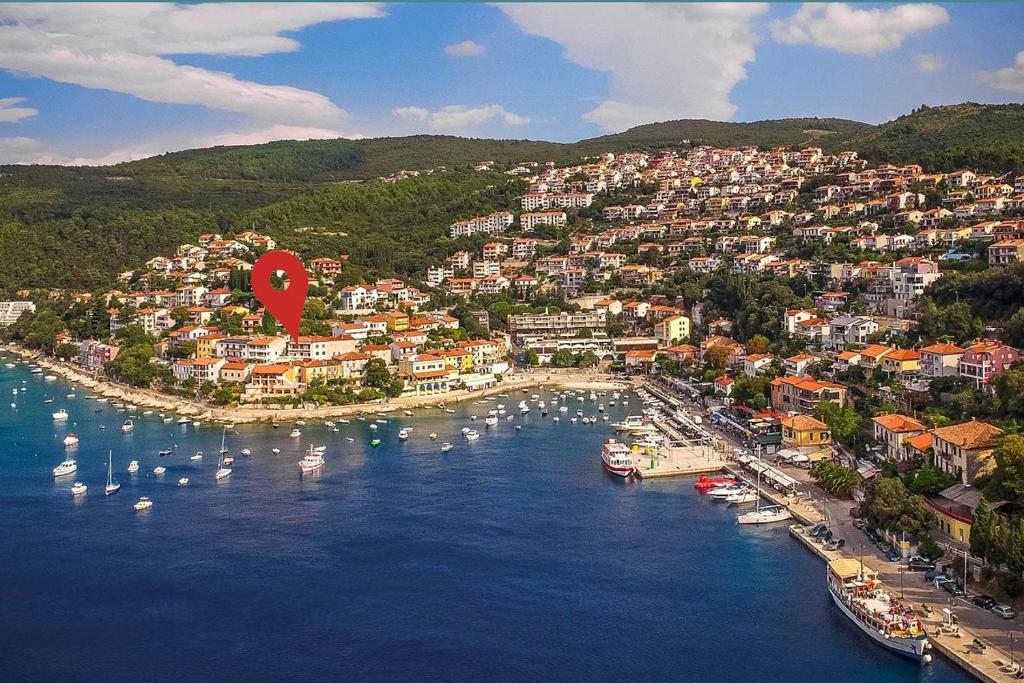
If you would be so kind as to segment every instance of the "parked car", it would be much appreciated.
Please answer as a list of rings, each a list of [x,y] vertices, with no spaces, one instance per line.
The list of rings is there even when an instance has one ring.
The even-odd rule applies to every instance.
[[[965,591],[958,581],[948,580],[941,584],[941,588],[954,596],[959,597],[966,595]]]
[[[809,529],[808,535],[813,538],[817,538],[821,534],[828,530],[827,525],[823,524],[818,524]]]
[[[834,539],[826,544],[825,549],[829,551],[835,551],[840,549],[845,546],[845,540],[841,538],[837,539]]]
[[[984,609],[990,609],[997,604],[994,598],[988,595],[980,594],[982,595],[976,595],[970,600],[973,604]]]
[[[935,569],[936,567],[935,563],[919,555],[911,557],[908,561],[907,566],[910,571],[923,571],[927,572]]]
[[[933,582],[940,577],[944,577],[945,575],[943,571],[939,569],[932,569],[927,571],[924,575],[924,580],[927,582]]]
[[[827,530],[826,532],[822,534],[817,537],[817,541],[822,544],[825,544],[832,540],[834,534],[831,530]]]
[[[991,612],[1007,620],[1014,619],[1017,615],[1016,610],[1011,606],[1003,604],[997,604],[989,608]]]
[[[902,557],[890,546],[885,546],[883,550],[883,554],[886,560],[890,562],[898,562],[902,560]]]
[[[873,543],[880,543],[881,539],[880,535],[873,529],[867,526],[864,528],[864,532]]]

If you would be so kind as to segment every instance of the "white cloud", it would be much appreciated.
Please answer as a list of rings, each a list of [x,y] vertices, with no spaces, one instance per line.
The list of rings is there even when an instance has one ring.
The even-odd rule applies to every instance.
[[[466,40],[461,42],[445,46],[444,51],[446,55],[454,57],[472,57],[481,55],[486,51],[484,46],[471,40]]]
[[[810,44],[847,54],[873,56],[900,46],[906,38],[914,34],[926,31],[949,22],[948,12],[942,7],[932,4],[904,4],[882,9],[860,9],[843,3],[831,4],[810,4],[805,4],[790,18],[773,22],[772,35],[777,42],[788,44]]]
[[[0,123],[13,123],[22,121],[33,117],[38,114],[38,110],[30,107],[19,107],[13,106],[25,102],[25,98],[17,97],[12,97],[8,98],[0,98]]]
[[[729,119],[737,109],[730,99],[732,88],[746,77],[746,65],[754,60],[757,37],[752,27],[753,19],[767,11],[766,5],[757,3],[687,4],[501,4],[500,9],[525,32],[553,40],[561,46],[567,59],[582,66],[611,74],[611,97],[583,116],[607,131],[616,131],[644,123],[683,118]]]
[[[991,71],[978,71],[978,78],[984,84],[996,89],[1004,90],[1016,93],[1024,94],[1024,50],[1017,53],[1013,66]]]
[[[42,145],[38,140],[28,137],[18,136],[20,137],[0,137],[0,164],[34,163],[40,152]]]
[[[497,118],[501,119],[505,124],[514,126],[523,125],[530,122],[529,117],[506,111],[501,105],[487,104],[473,107],[465,105],[448,105],[432,112],[424,108],[412,106],[395,108],[391,111],[396,118],[412,121],[426,122],[428,129],[439,132],[459,132]]]
[[[941,71],[945,68],[945,63],[942,57],[934,54],[922,53],[915,56],[915,68],[920,73],[933,73]]]
[[[506,112],[503,117],[504,121],[506,124],[515,126],[528,124],[530,121],[529,117],[516,114],[511,112]]]
[[[346,112],[320,93],[282,85],[267,85],[239,79],[232,74],[176,63],[165,55],[198,54],[256,56],[299,49],[298,41],[279,34],[321,22],[382,16],[383,11],[378,4],[223,4],[187,5],[146,3],[138,4],[0,4],[0,69],[86,87],[125,93],[152,102],[196,105],[243,114],[269,122],[301,126],[335,124],[345,119]]]

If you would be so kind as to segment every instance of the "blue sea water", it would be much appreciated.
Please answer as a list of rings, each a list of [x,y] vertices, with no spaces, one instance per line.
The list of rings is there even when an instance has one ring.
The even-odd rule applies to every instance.
[[[71,677],[82,681],[281,680],[607,681],[640,680],[737,681],[961,681],[967,678],[940,658],[924,668],[875,646],[839,614],[826,595],[822,564],[789,538],[785,528],[739,528],[732,511],[697,494],[689,479],[635,484],[607,476],[599,464],[600,443],[612,433],[607,425],[555,424],[535,411],[523,419],[515,409],[520,393],[502,400],[516,419],[486,430],[481,420],[489,406],[465,404],[452,416],[431,408],[412,418],[394,416],[376,432],[383,445],[371,449],[369,422],[340,425],[340,433],[310,422],[299,439],[288,438],[289,427],[239,426],[226,442],[237,457],[232,477],[218,484],[213,477],[222,430],[217,426],[183,427],[140,415],[134,432],[124,435],[118,427],[129,414],[85,398],[62,382],[46,382],[22,366],[0,369],[0,393],[17,401],[0,411],[0,681],[48,681]],[[55,483],[49,470],[63,459],[62,439],[71,430],[80,436],[77,474]],[[327,470],[319,477],[301,477],[295,463],[309,444],[327,444]],[[107,452],[112,449],[119,495],[103,497]],[[49,414],[62,406],[72,414],[66,428],[53,423]],[[155,501],[149,513],[134,513],[131,505],[143,494]],[[84,498],[73,500],[68,488],[75,479],[90,486]],[[458,431],[472,423],[483,435],[468,443]],[[399,426],[415,427],[409,442],[397,441]],[[131,458],[143,463],[138,475],[125,472]],[[151,474],[158,462],[169,467],[163,478]],[[197,449],[207,454],[200,464],[187,459]],[[160,459],[158,450],[177,445],[174,455]],[[441,455],[442,440],[457,446]],[[609,407],[613,419],[625,411]]]

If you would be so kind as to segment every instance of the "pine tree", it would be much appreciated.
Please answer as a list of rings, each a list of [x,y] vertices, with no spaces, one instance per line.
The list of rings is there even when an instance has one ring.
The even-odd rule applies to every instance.
[[[992,514],[985,497],[982,497],[974,513],[970,533],[970,550],[973,556],[984,558],[987,556],[992,530]]]

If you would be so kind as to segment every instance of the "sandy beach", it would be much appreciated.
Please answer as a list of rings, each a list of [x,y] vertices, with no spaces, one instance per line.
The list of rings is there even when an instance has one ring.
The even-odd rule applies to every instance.
[[[315,406],[296,408],[269,406],[250,406],[222,407],[155,391],[118,384],[107,378],[90,374],[73,364],[65,363],[10,344],[0,346],[1,350],[17,355],[74,384],[88,389],[91,393],[131,405],[217,423],[231,424],[319,419],[429,407],[523,390],[543,386],[572,390],[612,391],[630,387],[633,383],[601,372],[577,371],[562,371],[543,369],[522,371],[507,376],[495,387],[473,391],[459,390],[428,396],[409,396],[341,406]]]

